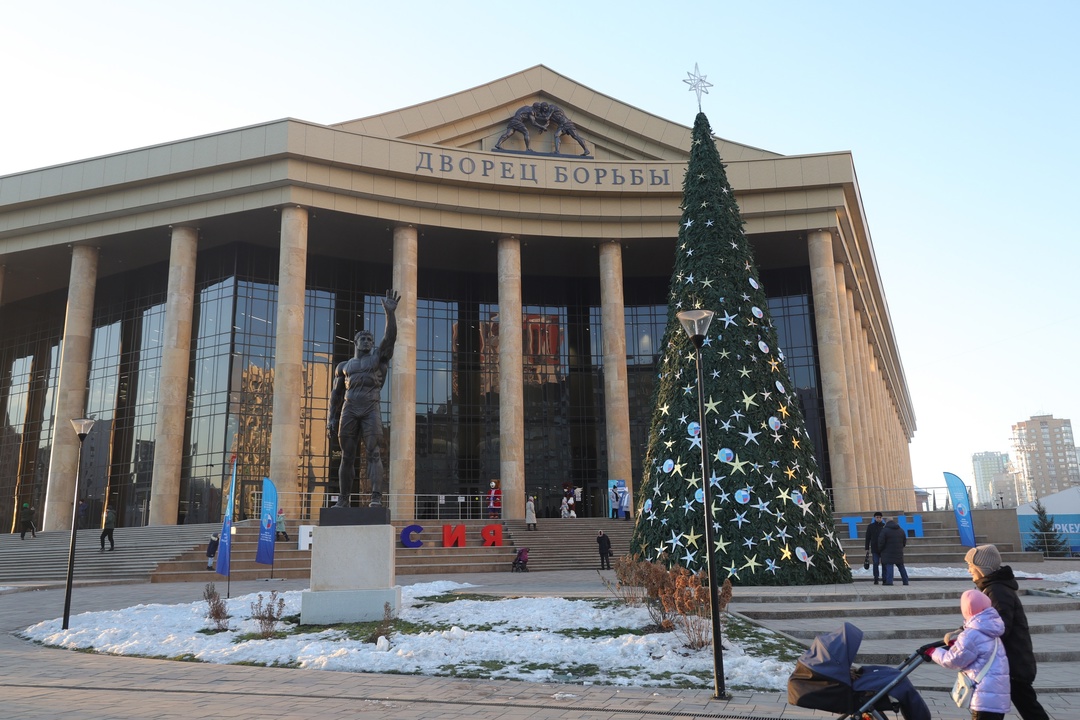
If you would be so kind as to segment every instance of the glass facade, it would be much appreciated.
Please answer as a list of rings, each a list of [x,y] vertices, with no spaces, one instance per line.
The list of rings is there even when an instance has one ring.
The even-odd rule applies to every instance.
[[[60,343],[64,312],[64,295],[53,294],[30,303],[6,306],[0,310],[0,327],[4,328],[5,339],[0,348],[0,526],[7,532],[15,531],[16,509],[27,503],[36,510],[36,517],[39,527],[46,492],[53,427],[53,410],[59,374]]]
[[[179,522],[220,522],[235,461],[239,518],[253,516],[262,478],[269,474],[277,307],[277,253],[266,248],[237,243],[198,253],[187,411],[179,496]],[[418,276],[416,368],[416,516],[448,518],[459,498],[479,497],[499,473],[499,316],[497,279],[491,274],[421,270]],[[603,515],[607,479],[601,312],[597,278],[541,278],[523,277],[524,458],[526,493],[538,496],[537,514],[554,516],[566,485],[583,488],[580,515]],[[89,523],[98,526],[106,497],[117,504],[120,525],[142,525],[148,521],[168,268],[164,265],[98,282],[86,411],[98,420],[84,447],[79,497],[87,502]],[[298,480],[304,503],[317,508],[336,492],[339,449],[326,436],[326,418],[334,367],[354,354],[353,334],[367,328],[380,340],[386,328],[381,301],[392,280],[390,266],[312,255],[308,264]],[[60,294],[0,308],[5,329],[0,354],[0,523],[13,528],[16,502],[43,507],[54,422],[53,411],[66,298]],[[809,271],[802,268],[762,272],[772,315],[819,457],[824,460],[824,424],[816,363]],[[667,276],[625,279],[625,324],[633,474],[637,480],[650,417],[657,351],[667,318]],[[383,389],[384,463],[388,457],[391,375]],[[359,458],[360,492],[367,491],[366,458]]]

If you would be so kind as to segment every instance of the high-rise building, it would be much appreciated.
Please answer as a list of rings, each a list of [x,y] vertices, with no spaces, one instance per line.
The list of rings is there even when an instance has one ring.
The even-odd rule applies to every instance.
[[[973,454],[972,459],[974,482],[974,496],[972,500],[974,507],[983,508],[1004,507],[1003,486],[1010,476],[1008,471],[1009,457],[1007,453],[988,451]],[[1015,491],[1011,494],[1015,498]]]
[[[1056,419],[1051,415],[1039,415],[1013,425],[1013,440],[1016,456],[1016,467],[1021,476],[1018,480],[1018,491],[1031,496],[1018,498],[1021,504],[1080,484],[1080,470],[1070,419]]]

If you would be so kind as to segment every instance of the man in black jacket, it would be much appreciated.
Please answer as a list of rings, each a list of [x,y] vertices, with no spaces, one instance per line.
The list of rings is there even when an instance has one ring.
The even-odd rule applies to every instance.
[[[611,549],[611,542],[609,537],[600,529],[597,538],[598,548],[600,559],[601,569],[611,569],[610,563]]]
[[[875,512],[872,521],[867,527],[865,534],[865,549],[872,555],[873,567],[874,584],[877,585],[879,581],[879,571],[881,560],[881,556],[877,544],[880,533],[884,526],[883,520],[883,516],[881,512]]]
[[[906,531],[900,527],[896,519],[890,518],[885,524],[880,533],[877,542],[877,547],[881,556],[883,580],[882,578],[882,586],[892,586],[894,579],[894,570],[898,570],[904,586],[910,585],[904,562],[904,550],[907,538]]]
[[[1011,567],[1002,565],[1001,556],[995,545],[976,546],[967,552],[965,560],[977,588],[989,598],[993,607],[1003,620],[1005,628],[1002,640],[1009,663],[1011,699],[1017,712],[1023,720],[1049,720],[1049,716],[1038,701],[1033,685],[1036,674],[1036,664],[1028,622],[1018,594],[1019,587]]]

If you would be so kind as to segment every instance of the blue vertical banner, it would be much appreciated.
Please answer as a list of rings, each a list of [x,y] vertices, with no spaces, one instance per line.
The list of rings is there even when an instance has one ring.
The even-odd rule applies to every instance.
[[[976,543],[967,488],[961,479],[953,473],[945,472],[944,475],[951,502],[953,506],[959,532],[961,544],[968,547],[975,547]]]
[[[278,499],[276,487],[269,478],[264,478],[262,485],[262,501],[260,519],[260,529],[256,557],[256,563],[273,565],[276,534],[276,518]]]
[[[229,496],[219,540],[219,547],[217,555],[216,574],[230,576],[230,566],[233,517],[236,483],[237,460],[234,456]]]

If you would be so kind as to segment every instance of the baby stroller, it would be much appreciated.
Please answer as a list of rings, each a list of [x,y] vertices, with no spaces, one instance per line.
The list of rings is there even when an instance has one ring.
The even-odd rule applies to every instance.
[[[788,702],[799,707],[842,713],[839,720],[885,720],[884,712],[900,712],[905,720],[932,720],[929,709],[908,678],[911,672],[925,661],[921,653],[927,648],[942,646],[943,642],[933,643],[914,652],[899,667],[873,666],[853,667],[853,661],[861,644],[864,632],[846,621],[840,630],[816,637],[811,646],[798,660],[788,682]]]
[[[529,549],[527,548],[522,548],[518,550],[515,558],[512,563],[511,572],[527,572],[529,571],[527,566]]]

